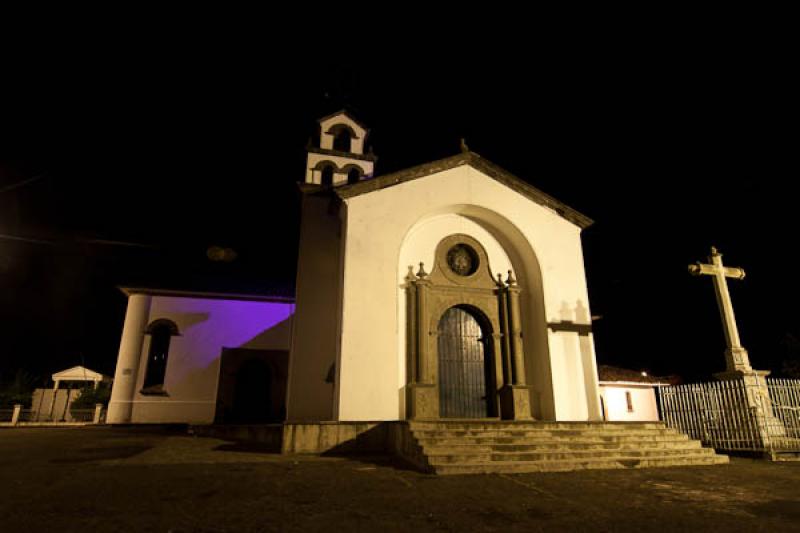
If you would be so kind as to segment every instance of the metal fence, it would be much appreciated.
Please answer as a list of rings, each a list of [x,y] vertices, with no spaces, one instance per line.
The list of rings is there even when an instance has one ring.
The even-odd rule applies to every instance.
[[[662,419],[668,427],[674,428],[719,450],[765,452],[800,452],[800,380],[766,379],[768,398],[763,398],[764,392],[762,387],[740,380],[659,387],[659,402]],[[753,404],[761,404],[760,409]]]
[[[14,418],[15,409],[0,409],[0,424],[48,424],[52,425],[67,424],[90,424],[95,423],[104,424],[107,410],[104,408],[100,410],[99,417],[96,419],[97,414],[96,409],[71,409],[66,417],[52,416],[47,413],[39,411],[36,409],[24,408],[19,410],[16,420]]]

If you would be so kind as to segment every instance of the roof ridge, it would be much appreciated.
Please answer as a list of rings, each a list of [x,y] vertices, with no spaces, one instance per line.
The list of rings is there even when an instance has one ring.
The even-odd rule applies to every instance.
[[[341,198],[345,199],[368,193],[467,164],[533,201],[552,210],[558,215],[583,229],[592,225],[594,221],[590,218],[540,190],[496,164],[472,151],[466,151],[458,154],[421,164],[388,174],[361,181],[356,183],[336,187],[333,192]]]

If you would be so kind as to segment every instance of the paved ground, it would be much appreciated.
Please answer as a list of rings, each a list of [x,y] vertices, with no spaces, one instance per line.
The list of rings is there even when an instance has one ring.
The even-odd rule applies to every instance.
[[[800,530],[800,463],[773,464],[741,459],[727,466],[539,474],[440,477],[425,475],[392,464],[388,458],[358,459],[282,456],[221,441],[156,430],[92,427],[55,429],[0,429],[0,532],[69,531],[327,531],[536,531],[540,530],[621,531],[661,530],[778,531]]]

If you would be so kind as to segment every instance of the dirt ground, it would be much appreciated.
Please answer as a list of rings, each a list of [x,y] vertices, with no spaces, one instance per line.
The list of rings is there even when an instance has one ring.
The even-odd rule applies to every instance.
[[[387,457],[353,458],[276,455],[257,448],[160,429],[95,427],[54,429],[0,429],[0,532],[71,531],[239,532],[244,531],[640,531],[645,530],[800,531],[800,463],[770,463],[739,458],[724,466],[638,470],[589,471],[566,473],[438,477],[409,470]]]

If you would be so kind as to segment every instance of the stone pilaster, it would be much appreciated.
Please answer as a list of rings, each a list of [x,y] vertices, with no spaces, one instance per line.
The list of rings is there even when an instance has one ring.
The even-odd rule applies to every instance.
[[[510,333],[508,314],[507,295],[507,291],[505,287],[499,279],[498,273],[498,287],[497,291],[500,327],[500,350],[495,352],[495,356],[500,358],[502,362],[502,370],[503,386],[513,384],[513,374],[511,358]]]
[[[531,419],[530,392],[526,384],[524,351],[522,338],[519,301],[520,290],[510,270],[505,291],[505,303],[504,314],[507,318],[504,322],[505,334],[507,338],[506,347],[510,353],[508,357],[511,370],[510,379],[500,391],[501,415],[503,419],[527,420]]]
[[[507,296],[508,300],[510,345],[513,356],[512,360],[513,385],[526,386],[525,362],[520,317],[520,313],[519,298],[520,290],[515,284],[508,287]]]
[[[419,363],[417,353],[418,342],[417,339],[417,309],[416,278],[409,266],[409,273],[406,279],[406,324],[407,328],[406,337],[407,365],[407,383],[415,383],[418,378],[419,371],[418,367]]]
[[[414,362],[412,372],[407,391],[408,405],[408,418],[415,419],[439,419],[439,408],[438,387],[434,380],[435,376],[432,367],[430,347],[430,340],[431,336],[428,313],[428,301],[431,282],[421,263],[420,268],[413,283],[413,293],[416,299],[408,302],[412,308],[409,313],[413,318],[409,331],[411,353]]]

